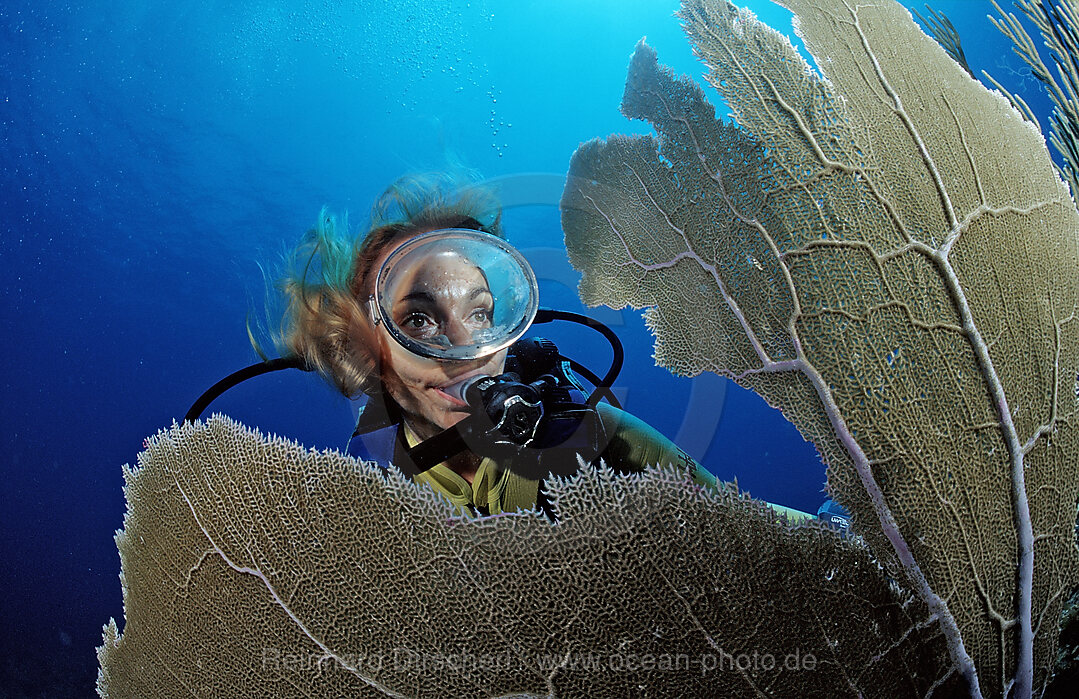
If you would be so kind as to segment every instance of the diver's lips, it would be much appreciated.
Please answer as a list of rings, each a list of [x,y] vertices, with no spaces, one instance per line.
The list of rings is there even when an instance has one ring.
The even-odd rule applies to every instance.
[[[440,388],[435,388],[434,391],[455,407],[466,408],[468,407],[467,403],[447,393]]]

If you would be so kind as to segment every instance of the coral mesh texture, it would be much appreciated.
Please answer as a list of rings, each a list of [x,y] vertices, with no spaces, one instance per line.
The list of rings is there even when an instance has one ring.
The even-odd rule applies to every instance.
[[[1019,697],[1037,691],[1052,668],[1061,603],[1079,582],[1074,531],[1079,464],[1076,383],[1079,366],[1079,217],[1066,185],[1057,176],[1041,135],[1001,95],[987,91],[948,58],[897,3],[783,0],[823,76],[815,74],[784,37],[725,2],[686,1],[680,14],[698,55],[710,68],[707,79],[730,107],[734,124],[718,122],[700,87],[658,66],[654,51],[642,43],[632,61],[622,106],[625,115],[653,123],[656,137],[610,137],[583,145],[574,156],[561,208],[571,260],[583,273],[580,292],[587,303],[644,308],[656,336],[656,361],[681,374],[715,371],[761,394],[815,443],[828,466],[829,491],[854,513],[854,523],[880,561],[927,602],[948,641],[950,656],[973,690],[1000,697],[1014,679]]]
[[[126,623],[121,636],[114,621],[106,625],[98,689],[105,697],[294,697],[301,696],[488,697],[503,696],[618,697],[631,696],[756,696],[759,689],[783,696],[834,697],[839,685],[857,691],[897,681],[901,691],[920,694],[947,672],[941,635],[922,623],[927,610],[888,582],[863,549],[844,542],[828,529],[792,529],[764,505],[729,492],[703,491],[673,468],[653,469],[632,478],[594,469],[550,487],[563,519],[554,526],[536,511],[468,521],[430,490],[336,453],[309,451],[281,439],[266,437],[217,416],[205,424],[183,425],[157,435],[127,475],[129,511],[118,540],[122,560]]]

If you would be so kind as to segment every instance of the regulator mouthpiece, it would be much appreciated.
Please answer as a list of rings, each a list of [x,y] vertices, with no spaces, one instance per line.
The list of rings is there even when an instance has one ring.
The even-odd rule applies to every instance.
[[[462,402],[468,403],[467,396],[468,389],[483,379],[488,377],[482,374],[469,377],[456,383],[443,387],[443,391],[452,397]]]

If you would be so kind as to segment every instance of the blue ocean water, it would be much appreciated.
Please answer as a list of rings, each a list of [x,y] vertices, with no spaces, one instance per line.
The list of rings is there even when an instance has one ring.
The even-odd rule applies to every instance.
[[[645,34],[665,64],[699,79],[702,73],[674,16],[677,2],[611,0],[523,2],[245,0],[228,4],[189,0],[168,4],[123,0],[109,3],[9,0],[0,7],[0,313],[8,359],[3,363],[0,423],[4,531],[0,572],[0,697],[89,695],[96,673],[95,647],[108,617],[122,618],[118,555],[111,537],[124,516],[121,463],[133,462],[144,438],[180,418],[201,391],[226,374],[256,360],[243,329],[246,313],[262,308],[263,271],[313,223],[321,205],[345,213],[360,228],[376,195],[400,174],[444,167],[449,153],[504,186],[508,237],[534,262],[544,305],[583,311],[575,293],[576,273],[566,264],[557,208],[561,177],[578,143],[614,133],[646,133],[618,112],[629,54]],[[715,377],[677,378],[653,366],[651,338],[637,311],[588,310],[617,330],[627,348],[626,367],[617,386],[627,408],[678,441],[714,473],[769,501],[813,512],[823,499],[824,470],[812,446],[758,397]],[[237,388],[212,406],[254,426],[318,447],[343,447],[352,427],[353,408],[313,377],[298,374],[266,376]],[[964,36],[969,62],[1026,97],[1044,121],[1048,108],[1029,72],[986,19],[989,2],[936,2]],[[545,329],[565,351],[600,369],[610,358],[604,342],[572,329]],[[789,14],[760,0],[748,4],[769,24],[790,34]]]

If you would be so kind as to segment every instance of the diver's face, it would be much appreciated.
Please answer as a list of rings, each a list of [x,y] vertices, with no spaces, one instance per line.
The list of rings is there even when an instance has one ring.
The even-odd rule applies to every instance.
[[[410,337],[424,343],[439,346],[458,346],[475,343],[479,333],[491,327],[494,308],[494,301],[486,279],[481,271],[467,259],[453,252],[441,252],[406,272],[402,282],[397,288],[396,298],[391,299],[390,313],[394,324]]]
[[[421,342],[440,345],[462,345],[474,342],[478,334],[491,327],[494,303],[486,278],[472,262],[456,253],[444,252],[433,257],[409,271],[390,304],[391,319],[404,333]],[[470,412],[465,403],[446,393],[446,387],[477,374],[496,375],[503,372],[507,350],[473,360],[439,360],[418,356],[408,351],[392,338],[384,327],[379,328],[382,363],[381,374],[385,388],[404,411],[408,422],[421,438],[426,438],[459,422]]]

